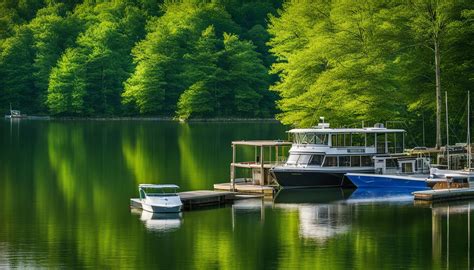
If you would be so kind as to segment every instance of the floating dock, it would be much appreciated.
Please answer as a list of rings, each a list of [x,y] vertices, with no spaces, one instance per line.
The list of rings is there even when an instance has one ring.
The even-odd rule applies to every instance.
[[[235,192],[227,192],[207,190],[198,190],[196,191],[190,191],[177,193],[180,197],[183,204],[184,209],[190,210],[195,207],[213,205],[220,205],[224,204],[228,202],[232,202],[235,198]]]
[[[234,192],[215,191],[209,190],[198,190],[196,191],[192,191],[182,192],[178,193],[183,204],[183,208],[186,210],[190,210],[194,208],[202,206],[217,205],[221,205],[226,203],[231,202],[236,199],[236,193]],[[142,209],[140,199],[136,198],[132,198],[130,201],[130,207],[135,208]]]
[[[238,193],[241,194],[260,194],[266,197],[269,196],[273,196],[275,193],[276,187],[265,185],[263,185],[265,186],[252,184],[251,182],[242,182],[238,183],[235,183],[235,186],[230,183],[222,183],[214,184],[214,189],[220,191],[226,191],[230,192],[233,190]]]
[[[419,191],[413,192],[414,198],[415,200],[422,201],[436,202],[443,201],[449,201],[456,200],[469,199],[474,198],[474,188],[454,188],[452,189],[447,189],[431,190]]]

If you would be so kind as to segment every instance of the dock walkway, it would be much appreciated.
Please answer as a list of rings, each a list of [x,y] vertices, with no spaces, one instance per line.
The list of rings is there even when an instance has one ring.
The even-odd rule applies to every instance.
[[[428,190],[423,191],[419,191],[413,192],[414,198],[415,200],[436,202],[443,201],[448,201],[466,199],[474,198],[474,188],[454,188],[452,189]]]
[[[235,186],[235,192],[239,193],[240,194],[261,194],[265,196],[273,196],[275,191],[275,188],[271,186],[265,185],[266,186],[259,185],[255,185],[249,182],[242,182],[240,183],[236,183]],[[230,183],[217,183],[219,184],[214,184],[214,189],[216,190],[223,191],[227,191],[231,192],[233,187]]]

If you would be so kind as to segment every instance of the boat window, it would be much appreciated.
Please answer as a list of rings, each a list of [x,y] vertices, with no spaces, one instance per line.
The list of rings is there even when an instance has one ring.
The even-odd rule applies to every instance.
[[[296,164],[298,160],[299,156],[300,155],[294,154],[290,154],[286,163],[289,164]]]
[[[294,134],[294,142],[298,144],[316,144],[327,145],[328,143],[328,134],[324,134],[306,133],[298,133]]]
[[[357,133],[353,133],[355,134],[351,134],[351,146],[365,146],[365,134]]]
[[[143,199],[145,198],[145,193],[143,189],[140,189],[140,193],[139,191],[140,195],[140,198]]]
[[[342,167],[349,167],[350,165],[350,156],[339,156],[339,166]]]
[[[379,153],[386,153],[385,142],[385,133],[379,133],[375,136],[377,136],[376,140],[377,140],[376,152]]]
[[[361,156],[361,162],[362,166],[373,166],[373,160],[371,156]]]
[[[398,167],[397,160],[389,158],[390,159],[386,159],[386,168],[396,168]]]
[[[325,167],[333,167],[337,166],[337,157],[333,156],[326,156],[324,164]]]
[[[402,172],[405,173],[411,173],[415,172],[413,170],[413,163],[411,162],[406,162],[401,164],[402,168]]]
[[[331,141],[332,139],[332,146],[335,147],[340,147],[359,146],[364,146],[365,142],[363,136],[357,136],[361,134],[342,133],[340,134],[332,134]],[[353,136],[356,135],[355,137]]]
[[[309,164],[309,165],[313,165],[320,166],[322,163],[324,156],[325,155],[313,155]]]
[[[300,155],[300,156],[297,162],[299,164],[304,165],[308,164],[309,161],[311,157],[311,155]]]
[[[333,134],[332,137],[332,146],[335,147],[343,147],[348,145],[345,143],[346,135],[349,135],[347,134]]]
[[[376,134],[372,133],[371,135],[371,133],[367,133],[366,135],[367,145],[365,146],[370,147],[375,147],[375,138]]]
[[[316,135],[315,136],[315,142],[314,142],[315,144],[328,145],[328,136],[329,138],[328,134],[318,134]]]
[[[351,156],[351,166],[354,167],[360,167],[361,165],[361,157],[359,156]]]
[[[392,140],[389,145],[389,152],[392,153],[401,153],[404,151],[403,138],[403,133],[393,133],[388,135],[393,135],[388,137],[392,139],[388,139],[391,140]]]

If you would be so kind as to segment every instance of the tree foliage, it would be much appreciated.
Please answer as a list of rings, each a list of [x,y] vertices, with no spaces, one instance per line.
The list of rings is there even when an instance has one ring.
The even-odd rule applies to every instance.
[[[468,15],[472,9],[472,3],[465,1],[444,1],[416,0],[407,2],[365,1],[309,1],[287,2],[277,16],[271,16],[269,30],[272,37],[268,44],[278,61],[272,65],[272,72],[279,75],[280,80],[271,87],[281,95],[278,105],[282,112],[277,116],[285,123],[300,126],[309,126],[315,124],[320,116],[325,116],[339,124],[348,125],[360,120],[374,122],[390,120],[403,120],[415,127],[420,127],[419,116],[434,120],[435,96],[435,63],[433,38],[438,37],[440,42],[442,89],[448,91],[452,102],[461,103],[472,81],[468,82],[473,70],[471,52],[463,53],[472,42],[472,19],[469,23]]]
[[[30,0],[26,1],[5,1],[0,4],[0,109],[7,110],[10,104],[28,113],[50,113],[56,115],[86,116],[91,115],[123,115],[150,114],[181,117],[177,104],[182,94],[196,84],[193,89],[204,89],[213,94],[213,98],[203,105],[210,107],[205,114],[202,109],[188,103],[192,112],[187,117],[210,117],[235,115],[241,117],[270,116],[273,112],[275,97],[270,94],[264,108],[256,108],[252,111],[238,109],[234,102],[247,94],[237,95],[237,87],[226,85],[223,80],[218,81],[217,76],[230,76],[234,72],[225,66],[227,57],[233,61],[229,53],[224,56],[224,32],[234,37],[250,51],[252,57],[239,59],[252,61],[262,69],[262,64],[269,66],[272,58],[265,44],[268,35],[265,30],[267,13],[276,11],[280,1],[263,1],[254,4],[244,1],[233,0],[219,1],[150,1],[146,0],[90,2],[74,1],[47,1]],[[198,61],[196,57],[204,48],[197,45],[202,34],[207,28],[212,29],[216,42],[217,62],[207,61],[204,51]],[[219,103],[230,103],[230,107],[212,107],[219,91],[232,100]],[[262,87],[251,91],[268,93],[269,78],[264,67],[260,75],[267,83],[258,85]],[[214,68],[225,73],[205,73]],[[199,80],[207,82],[198,87]],[[218,90],[218,85],[226,87]],[[204,63],[212,64],[208,68]]]

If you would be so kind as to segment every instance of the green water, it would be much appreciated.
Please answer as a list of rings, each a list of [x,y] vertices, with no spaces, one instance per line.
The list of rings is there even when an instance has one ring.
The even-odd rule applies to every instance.
[[[446,204],[431,207],[414,205],[407,194],[388,194],[386,198],[366,199],[366,194],[357,191],[334,189],[280,192],[274,201],[246,200],[230,206],[185,212],[180,216],[157,217],[129,210],[129,197],[136,197],[138,183],[177,183],[185,190],[212,188],[212,183],[228,181],[231,155],[230,141],[240,139],[286,139],[285,127],[275,123],[201,123],[181,124],[174,122],[139,121],[15,121],[0,121],[0,268],[95,268],[224,269],[298,268],[315,269],[391,269],[396,268],[419,269],[464,269],[473,267],[474,261],[471,250],[474,201]]]

